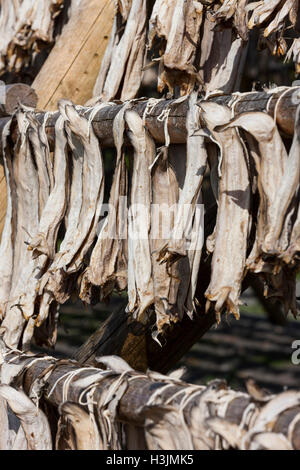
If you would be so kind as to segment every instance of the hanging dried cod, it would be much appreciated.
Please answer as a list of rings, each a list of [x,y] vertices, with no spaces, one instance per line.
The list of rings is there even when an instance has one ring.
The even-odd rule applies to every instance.
[[[192,317],[194,309],[194,301],[204,235],[203,229],[202,210],[198,205],[201,200],[201,187],[207,163],[207,154],[203,136],[196,133],[200,127],[199,116],[199,108],[197,105],[197,93],[195,92],[190,95],[189,102],[189,108],[187,118],[187,131],[188,133],[186,151],[186,169],[184,183],[178,202],[178,208],[175,215],[174,227],[170,234],[169,240],[160,247],[159,254],[159,262],[167,264],[167,271],[171,270],[174,263],[178,259],[183,258],[178,265],[174,268],[179,278],[177,305],[177,312],[178,318],[182,318],[184,310]]]
[[[247,261],[247,265],[249,269],[255,272],[259,272],[265,269],[266,267],[263,261],[263,253],[268,254],[268,249],[266,235],[269,231],[271,227],[277,225],[276,212],[274,204],[277,195],[278,189],[282,183],[284,171],[288,156],[275,122],[272,117],[265,113],[257,112],[248,112],[240,115],[233,119],[230,124],[223,126],[223,129],[234,127],[240,127],[252,135],[257,140],[259,151],[259,155],[252,151],[251,154],[254,159],[258,176],[258,189],[260,196],[260,201],[256,233],[256,240]]]
[[[266,252],[278,255],[283,251],[285,251],[289,242],[289,228],[291,216],[297,208],[296,203],[296,193],[299,187],[300,179],[300,161],[299,157],[300,151],[300,106],[298,106],[295,119],[294,136],[288,159],[285,162],[284,172],[274,200],[272,212],[272,218],[265,236],[264,244]],[[294,198],[295,203],[290,207]]]
[[[105,53],[94,90],[94,96],[101,96],[104,101],[109,101],[114,98],[118,97],[119,87],[122,83],[120,97],[123,101],[131,99],[135,97],[141,84],[142,70],[144,62],[146,30],[146,0],[132,0],[130,12],[128,2],[118,2],[113,28],[108,46]]]
[[[197,93],[195,92],[190,95],[189,102],[189,108],[187,118],[187,130],[188,134],[187,141],[187,150],[186,171],[184,185],[180,194],[178,205],[178,210],[174,224],[174,229],[167,244],[160,249],[160,260],[170,264],[179,257],[187,256],[187,241],[191,227],[191,222],[194,218],[195,208],[199,198],[203,179],[207,164],[207,155],[204,136],[197,134],[200,126],[199,108],[197,105]]]
[[[212,135],[213,140],[219,144],[221,153],[219,190],[218,211],[214,237],[211,280],[205,295],[208,300],[206,308],[210,306],[211,302],[215,302],[216,319],[220,322],[220,315],[225,306],[227,313],[232,313],[238,320],[239,316],[239,299],[241,291],[241,284],[244,276],[250,219],[250,186],[247,157],[239,135],[236,130],[229,129],[222,132],[216,132],[215,128],[230,119],[231,111],[227,108],[213,103],[208,102],[200,104],[204,113],[203,117],[208,129]]]
[[[40,312],[36,324],[41,325],[47,317],[53,300],[62,303],[69,299],[74,288],[75,280],[84,263],[84,259],[94,240],[102,206],[104,191],[104,176],[102,156],[99,142],[89,122],[85,117],[80,115],[72,103],[65,100],[60,100],[60,111],[65,123],[69,145],[72,151],[73,159],[73,168],[69,202],[66,220],[66,230],[63,239],[51,265],[42,278],[39,292],[41,299]]]
[[[49,262],[54,258],[58,230],[66,209],[67,179],[67,165],[66,146],[67,142],[64,130],[64,120],[61,116],[57,121],[55,129],[54,176],[54,186],[49,194],[51,177],[47,178],[47,168],[49,168],[48,153],[47,147],[42,146],[37,134],[37,128],[32,116],[30,120],[24,113],[19,116],[25,128],[21,134],[26,162],[23,162],[22,173],[23,185],[16,180],[17,192],[24,186],[25,195],[20,193],[22,200],[22,206],[17,205],[17,236],[19,223],[24,228],[24,214],[27,213],[28,227],[25,226],[25,235],[27,239],[23,237],[19,242],[16,236],[14,255],[14,263],[19,266],[18,276],[13,281],[7,313],[2,325],[6,330],[4,337],[5,341],[15,348],[21,339],[24,347],[28,347],[37,321],[36,317],[40,312],[35,313],[35,306],[39,307],[38,292],[41,280]],[[34,167],[33,155],[39,155],[39,162]],[[46,201],[38,196],[48,191],[48,197]],[[34,214],[37,221],[36,225],[32,223]],[[46,179],[46,188],[41,188],[40,184],[44,184]],[[23,181],[28,177],[29,180],[25,186]],[[36,168],[39,169],[40,179],[37,174]],[[24,333],[24,325],[27,320],[27,326]],[[25,213],[23,207],[26,203],[26,211]],[[34,175],[36,181],[33,185]],[[17,242],[20,246],[18,252]],[[32,153],[30,143],[33,149]]]
[[[64,0],[25,0],[1,0],[0,5],[0,35],[1,39],[0,52],[0,75],[6,71],[18,73],[23,67],[32,63],[35,55],[41,48],[42,44],[50,44],[53,40],[54,20],[63,8]]]
[[[108,215],[102,223],[97,242],[91,255],[89,266],[85,272],[81,284],[81,291],[80,295],[81,299],[87,302],[91,303],[91,285],[100,287],[100,300],[107,298],[116,286],[119,290],[124,290],[127,285],[127,202],[128,178],[124,151],[123,146],[125,127],[125,120],[124,115],[127,109],[131,106],[130,102],[124,104],[114,120],[113,127],[114,140],[117,151],[117,156],[115,170],[109,200]]]
[[[52,450],[52,440],[50,427],[47,418],[42,410],[33,403],[24,392],[16,390],[8,385],[1,384],[0,387],[0,397],[6,400],[9,406],[19,419],[20,419],[21,425],[25,434],[25,443],[27,440],[27,450]]]
[[[13,191],[13,179],[11,157],[7,140],[10,130],[11,121],[8,121],[3,131],[1,148],[4,166],[5,176],[7,188],[7,207],[4,227],[3,229],[0,247],[0,257],[1,261],[0,270],[0,276],[1,280],[0,289],[0,321],[2,321],[4,317],[11,289],[14,249],[14,240],[15,232],[14,228]]]
[[[189,0],[169,1],[157,0],[154,6],[150,22],[149,48],[153,48],[155,35],[166,42],[165,48],[162,52],[160,68],[161,73],[159,79],[159,91],[163,91],[164,87],[167,85],[172,94],[176,85],[180,86],[181,90],[181,94],[187,94],[191,92],[196,82],[196,70],[194,66],[202,21],[203,15],[203,5],[199,2]]]
[[[132,110],[128,110],[125,115],[126,120],[129,130],[128,134],[134,150],[134,156],[130,203],[131,206],[128,218],[128,302],[127,311],[131,313],[142,322],[146,320],[148,308],[154,303],[154,291],[152,269],[150,241],[151,211],[151,172],[150,167],[155,159],[156,153],[155,143],[146,130],[143,125],[143,121],[136,112]]]

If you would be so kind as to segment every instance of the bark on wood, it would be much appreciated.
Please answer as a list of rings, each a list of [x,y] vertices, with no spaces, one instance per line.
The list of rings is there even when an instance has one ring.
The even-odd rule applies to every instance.
[[[248,111],[266,111],[273,117],[276,109],[276,122],[282,132],[289,137],[293,135],[296,111],[300,98],[300,87],[284,87],[273,91],[265,92],[242,93],[238,95],[234,110],[236,115]],[[165,143],[164,122],[157,119],[165,109],[170,109],[168,123],[168,127],[171,143],[175,144],[186,143],[187,132],[186,131],[186,119],[188,104],[186,101],[176,103],[176,100],[159,100],[150,113],[146,114],[145,118],[146,126],[154,139],[158,143]],[[113,138],[113,120],[120,110],[122,105],[116,103],[115,105],[104,107],[97,112],[92,121],[93,127],[95,133],[101,141],[102,146],[107,147],[114,145]],[[55,120],[58,118],[58,113],[53,113],[48,120],[46,128],[50,141],[53,145]],[[144,115],[148,100],[138,100],[132,104],[132,109],[136,111],[141,117]],[[234,98],[234,95],[223,95],[210,98],[211,100],[219,104],[226,105]],[[88,111],[84,107],[81,112]],[[39,119],[43,119],[43,114],[41,114]],[[91,113],[93,109],[87,115]]]
[[[71,444],[62,426],[67,423],[75,435],[71,448],[80,450],[94,448],[115,450],[125,448],[132,450],[150,449],[174,450],[193,449],[200,450],[236,448],[241,449],[274,449],[298,450],[300,439],[300,394],[296,391],[286,391],[277,395],[272,395],[261,389],[250,379],[246,384],[248,393],[230,390],[224,381],[216,380],[205,386],[189,385],[182,381],[180,370],[168,377],[149,370],[143,375],[130,368],[126,362],[114,356],[98,357],[98,368],[82,367],[75,361],[55,359],[49,356],[36,356],[9,350],[1,343],[2,360],[0,369],[2,385],[0,389],[2,422],[9,429],[9,422],[5,419],[7,402],[18,417],[25,432],[27,443],[26,447],[39,448],[27,433],[34,426],[37,433],[44,429],[43,437],[50,436],[49,425],[41,408],[48,409],[51,405],[53,410],[52,431],[56,437],[56,447],[64,449]],[[35,404],[39,419],[28,421]],[[8,429],[1,428],[1,437],[4,444]],[[128,435],[134,431],[136,440],[131,440]],[[47,449],[51,444],[51,439],[47,439]],[[137,437],[143,437],[142,442]]]

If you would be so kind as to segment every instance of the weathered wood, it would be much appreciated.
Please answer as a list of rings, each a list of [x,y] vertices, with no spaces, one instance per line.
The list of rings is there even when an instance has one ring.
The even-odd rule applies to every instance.
[[[277,123],[281,131],[288,136],[293,136],[294,122],[297,107],[300,102],[300,87],[286,88],[270,93],[262,92],[244,93],[237,96],[238,100],[234,107],[235,114],[248,111],[266,111],[273,116],[276,108],[276,117]],[[171,143],[177,144],[186,142],[186,116],[188,104],[186,100],[177,104],[175,100],[159,100],[152,111],[145,116],[145,123],[150,133],[157,143],[164,143],[165,138],[164,129],[164,120],[159,118],[166,109],[170,109],[168,120],[168,127]],[[100,109],[93,118],[92,123],[94,131],[100,140],[102,146],[106,147],[113,146],[113,131],[112,133],[113,120],[121,108],[122,104],[114,104]],[[55,123],[58,117],[58,113],[55,113],[48,119],[46,128],[49,140],[53,145],[54,139],[54,129]],[[140,116],[144,115],[148,101],[145,97],[145,100],[138,100],[132,104],[133,108]],[[231,102],[233,97],[230,95],[224,95],[210,98],[211,100],[221,104],[227,105]],[[83,108],[79,111],[88,117],[92,113],[93,108]],[[40,113],[38,118],[43,119],[44,114]]]
[[[72,12],[70,20],[64,27],[61,35],[57,40],[48,58],[32,84],[38,95],[38,108],[50,110],[56,109],[57,101],[62,98],[68,98],[79,104],[83,104],[93,96],[93,90],[99,70],[102,58],[104,54],[113,22],[114,10],[114,4],[109,0],[81,0],[76,8],[72,6]]]
[[[227,430],[230,431],[230,425],[239,425],[242,438],[249,429],[248,441],[250,447],[251,435],[251,428],[257,432],[266,432],[281,433],[286,437],[289,448],[299,449],[300,429],[298,416],[300,412],[298,392],[285,392],[276,396],[272,396],[262,390],[252,381],[247,382],[248,393],[229,391],[224,381],[217,380],[205,387],[190,385],[178,380],[174,381],[166,376],[159,376],[152,373],[141,374],[115,361],[113,366],[107,366],[108,374],[102,370],[100,357],[97,369],[82,368],[79,363],[69,360],[59,360],[49,357],[23,355],[16,351],[7,351],[5,353],[5,362],[3,366],[8,374],[10,366],[13,379],[11,384],[18,389],[20,385],[26,394],[32,396],[33,386],[41,385],[34,391],[39,390],[39,403],[51,404],[56,410],[65,402],[80,404],[89,414],[90,410],[88,400],[93,400],[95,414],[102,411],[100,405],[110,386],[114,383],[120,385],[121,381],[126,381],[126,387],[118,399],[116,420],[125,423],[140,427],[145,426],[146,419],[150,417],[149,410],[151,397],[155,394],[157,399],[151,404],[152,410],[164,407],[167,402],[172,408],[185,422],[194,446],[202,446],[197,439],[200,430],[204,432],[208,424],[206,419],[218,416],[223,418],[228,424]],[[260,427],[255,428],[258,413],[263,412],[265,403],[268,403],[269,412],[265,421],[259,420]],[[245,446],[238,438],[232,446],[239,448]],[[211,439],[211,446],[206,439],[208,448],[214,448],[215,439]],[[246,421],[244,416],[255,416],[254,420]],[[86,394],[94,388],[92,397]],[[168,414],[163,414],[164,420],[168,420]],[[114,398],[116,394],[109,397],[108,402]],[[193,412],[198,408],[196,419]],[[180,448],[187,444],[180,442]],[[13,372],[15,366],[19,372]],[[275,404],[281,401],[281,407]],[[188,398],[183,406],[184,398]],[[227,439],[231,444],[233,440]],[[226,439],[226,434],[221,434]]]
[[[36,108],[37,102],[37,96],[33,88],[28,85],[20,83],[15,84],[7,85],[3,86],[2,87],[0,83],[0,95],[1,99],[4,98],[4,103],[0,102],[0,117],[8,116],[14,113],[20,103],[33,108]]]

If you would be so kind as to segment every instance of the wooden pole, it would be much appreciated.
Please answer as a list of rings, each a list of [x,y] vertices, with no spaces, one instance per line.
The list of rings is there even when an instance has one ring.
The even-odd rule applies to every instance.
[[[255,111],[267,112],[273,117],[276,109],[276,122],[283,134],[289,137],[293,136],[294,128],[294,123],[297,107],[300,102],[300,87],[288,87],[272,92],[263,92],[243,93],[238,95],[238,100],[234,107],[235,115],[242,112]],[[146,126],[154,139],[158,143],[164,143],[165,139],[164,128],[164,121],[158,118],[166,109],[170,108],[168,120],[168,127],[171,143],[177,144],[186,142],[186,117],[188,106],[188,100],[177,104],[175,100],[159,100],[153,110],[145,116]],[[106,147],[113,146],[113,121],[123,104],[114,104],[100,109],[93,118],[92,123],[94,131],[100,140],[102,146]],[[56,112],[48,119],[46,127],[50,143],[54,144],[54,125],[60,113]],[[148,100],[136,100],[131,107],[142,117],[144,115]],[[233,98],[233,94],[209,98],[214,102],[225,105],[229,105]],[[84,108],[78,111],[88,117],[94,108]],[[40,113],[38,116],[41,121],[44,117],[44,113]]]
[[[50,404],[57,410],[66,402],[81,405],[86,412],[91,412],[88,400],[96,405],[93,412],[97,419],[102,419],[100,402],[103,404],[103,396],[107,399],[107,403],[116,398],[116,393],[108,398],[109,387],[113,384],[120,386],[122,382],[126,384],[123,393],[118,397],[116,421],[140,427],[145,426],[146,419],[157,416],[149,411],[165,409],[165,413],[160,414],[160,419],[168,420],[168,410],[178,414],[178,418],[185,421],[194,446],[202,446],[198,439],[207,427],[209,418],[221,417],[227,424],[227,433],[232,423],[234,431],[238,425],[242,436],[253,427],[258,432],[270,432],[282,434],[288,439],[290,448],[300,449],[299,393],[294,391],[272,396],[262,390],[251,380],[246,383],[248,393],[229,391],[225,382],[217,379],[205,387],[192,385],[149,372],[142,374],[128,368],[125,363],[114,361],[110,362],[105,358],[99,357],[97,370],[86,367],[82,369],[80,364],[69,360],[59,360],[52,357],[30,356],[1,347],[5,357],[1,367],[4,367],[8,376],[16,376],[12,385],[17,388],[21,387],[27,395],[32,396],[33,386],[36,386],[39,393],[39,403]],[[261,427],[255,428],[256,418],[260,412],[264,413],[264,407],[268,403],[269,414],[265,413],[269,418],[257,420]],[[238,448],[243,447],[242,443],[238,438],[233,446]],[[230,444],[229,433],[221,434]],[[246,421],[245,417],[250,410],[251,421]],[[208,447],[215,448],[214,437]],[[92,397],[87,398],[87,393],[94,389]],[[180,442],[177,446],[184,449],[185,442]],[[154,393],[155,398],[150,407],[150,400]],[[166,429],[172,430],[171,421]],[[249,433],[249,444],[252,439]],[[193,414],[198,407],[198,413]],[[168,407],[164,408],[168,402]]]
[[[114,3],[110,0],[81,0],[77,8],[73,10],[69,21],[64,27],[61,35],[57,40],[49,56],[32,85],[38,96],[38,109],[55,110],[59,99],[66,98],[71,99],[78,104],[84,104],[88,99],[92,98],[93,90],[99,71],[102,58],[104,54],[112,26],[114,14]]]
[[[0,101],[0,117],[4,117],[13,114],[17,107],[21,104],[34,108],[36,108],[37,102],[37,96],[34,90],[28,85],[20,83],[15,83],[17,84],[6,85],[2,87],[0,83],[0,98],[3,98],[3,102]]]

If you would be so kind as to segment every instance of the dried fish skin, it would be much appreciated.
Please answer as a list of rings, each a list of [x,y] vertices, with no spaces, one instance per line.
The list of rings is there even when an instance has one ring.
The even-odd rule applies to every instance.
[[[17,347],[22,337],[25,322],[33,318],[35,307],[35,302],[38,295],[38,291],[41,281],[41,277],[44,273],[46,265],[49,259],[53,259],[54,255],[58,230],[66,209],[67,177],[67,163],[66,146],[67,142],[64,130],[64,122],[63,118],[58,118],[55,128],[54,177],[55,183],[42,212],[41,217],[37,224],[36,229],[32,221],[34,220],[32,216],[34,207],[36,212],[36,217],[38,220],[38,203],[39,199],[38,186],[38,179],[36,175],[35,193],[29,197],[27,205],[32,214],[28,217],[30,221],[30,225],[26,232],[32,232],[32,239],[29,244],[30,252],[26,248],[26,244],[23,248],[27,256],[27,262],[21,265],[21,272],[19,281],[16,285],[11,293],[9,307],[7,311],[7,315],[2,324],[5,329],[4,340],[12,347]],[[29,152],[23,174],[29,174],[30,153]],[[22,211],[18,211],[17,214],[22,219]],[[30,180],[30,185],[33,185],[33,176]],[[32,331],[32,320],[30,326]]]
[[[288,158],[287,152],[283,143],[275,122],[272,117],[265,113],[257,112],[247,112],[242,114],[231,120],[230,124],[223,126],[223,130],[229,127],[239,127],[243,129],[254,137],[258,143],[259,155],[255,160],[258,177],[258,189],[260,196],[259,212],[258,216],[257,227],[256,242],[247,260],[247,265],[250,270],[256,272],[260,272],[265,269],[262,260],[263,254],[269,253],[265,244],[265,237],[273,220],[276,225],[276,214],[274,214],[274,202],[283,177],[285,165]]]
[[[300,182],[300,161],[299,157],[300,147],[300,106],[298,106],[295,119],[294,137],[288,158],[285,162],[284,172],[273,204],[272,217],[268,230],[265,235],[264,246],[265,252],[272,254],[280,254],[282,247],[280,243],[280,237],[283,230],[288,211],[289,206],[292,200],[295,195]]]
[[[154,302],[154,290],[152,273],[151,250],[149,237],[150,235],[151,213],[151,174],[150,167],[154,160],[156,155],[156,150],[154,142],[143,125],[143,121],[136,112],[132,110],[127,110],[125,116],[126,122],[128,126],[129,130],[128,134],[134,150],[134,160],[131,189],[130,208],[128,219],[128,302],[127,311],[142,322],[146,320],[147,314],[147,310]]]
[[[166,262],[170,265],[176,259],[180,257],[186,256],[186,239],[191,228],[191,220],[193,220],[195,206],[200,194],[203,178],[207,163],[207,154],[205,142],[205,137],[197,132],[200,126],[199,109],[197,105],[197,93],[195,92],[190,95],[189,102],[189,109],[187,117],[187,129],[188,133],[187,142],[187,150],[186,171],[184,185],[180,194],[178,204],[178,208],[174,224],[174,230],[172,231],[170,239],[166,245],[161,248],[159,257],[161,262]]]
[[[45,293],[41,306],[42,311],[47,311],[46,306],[49,302],[49,295],[60,303],[63,303],[72,295],[67,285],[71,275],[78,273],[82,266],[85,255],[90,248],[95,238],[104,195],[104,174],[102,156],[99,142],[89,122],[84,116],[80,116],[72,103],[61,99],[59,107],[68,129],[68,141],[77,160],[77,164],[74,167],[71,189],[71,197],[67,221],[66,232],[59,249],[50,267],[41,282],[40,294]],[[39,322],[44,321],[41,315]]]
[[[106,298],[112,291],[116,285],[123,290],[127,284],[127,251],[126,247],[127,241],[127,204],[125,206],[125,199],[127,203],[128,178],[123,146],[125,127],[125,120],[124,116],[127,109],[131,106],[130,102],[124,104],[114,120],[113,127],[114,140],[117,151],[117,157],[109,201],[109,213],[102,225],[96,244],[92,252],[89,266],[85,272],[81,285],[81,296],[82,300],[89,301],[87,294],[90,288],[90,284],[100,287],[100,299]]]
[[[0,397],[6,400],[12,410],[20,419],[27,441],[29,450],[52,450],[52,441],[50,427],[47,419],[44,413],[26,396],[24,392],[15,389],[7,385],[0,385]]]
[[[219,192],[218,209],[215,233],[215,244],[212,259],[212,271],[210,283],[205,293],[207,300],[207,309],[213,301],[218,322],[222,311],[225,307],[228,313],[232,313],[238,320],[239,316],[239,299],[241,291],[241,286],[245,271],[246,258],[250,217],[250,185],[248,169],[244,146],[242,145],[240,137],[236,130],[232,131],[228,129],[222,132],[216,132],[217,127],[231,118],[231,112],[229,108],[210,102],[205,102],[200,105],[204,113],[203,118],[214,139],[221,146],[221,175],[219,183]]]
[[[13,266],[14,248],[13,244],[14,234],[13,211],[14,213],[13,205],[16,205],[13,201],[13,191],[12,187],[13,183],[12,178],[13,178],[12,169],[7,140],[10,130],[11,121],[10,119],[3,130],[1,150],[4,166],[5,177],[7,188],[7,207],[4,226],[1,239],[0,250],[0,257],[1,261],[0,270],[0,276],[1,280],[0,287],[0,322],[4,317],[11,289],[12,274]]]
[[[113,29],[109,45],[109,49],[105,58],[105,64],[100,71],[101,74],[106,73],[105,81],[99,77],[94,92],[94,96],[101,96],[104,101],[109,101],[116,98],[121,82],[125,77],[125,88],[122,88],[122,99],[126,100],[134,98],[139,88],[141,79],[143,60],[145,49],[145,43],[146,21],[146,0],[133,0],[122,37],[116,25]]]
[[[41,0],[37,2],[34,0],[2,0],[0,11],[0,34],[2,39],[0,49],[0,74],[7,72],[20,72],[22,68],[32,63],[35,53],[40,50],[40,43],[50,44],[53,40],[54,24],[54,20],[63,8],[64,0]]]

